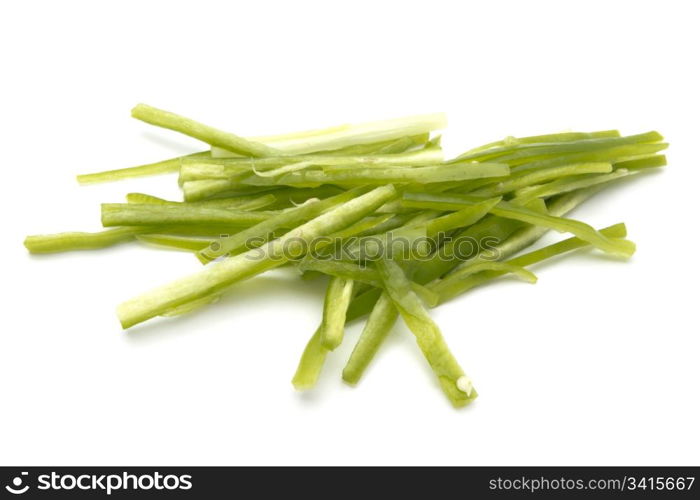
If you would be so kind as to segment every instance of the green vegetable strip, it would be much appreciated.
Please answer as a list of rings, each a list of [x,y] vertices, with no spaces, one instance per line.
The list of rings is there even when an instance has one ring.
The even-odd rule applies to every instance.
[[[443,216],[431,220],[425,223],[428,237],[433,237],[440,233],[446,232],[450,230],[462,227],[471,226],[480,220],[495,206],[502,200],[499,196],[473,205]]]
[[[594,246],[604,251],[621,257],[628,258],[635,252],[635,244],[628,240],[613,240],[606,237],[587,224],[573,219],[541,214],[506,202],[502,202],[490,211],[495,215],[549,228],[561,232],[568,232],[590,243]]]
[[[329,281],[324,304],[323,319],[323,327],[321,333],[321,345],[328,350],[333,350],[342,343],[346,316],[346,312],[353,294],[353,280],[347,280],[343,278],[332,277]]]
[[[410,284],[398,264],[390,260],[383,259],[377,262],[377,266],[384,282],[386,291],[396,307],[405,323],[414,334],[418,344],[426,359],[437,376],[443,391],[455,407],[463,406],[474,400],[477,396],[470,380],[464,373],[447,346],[438,327],[432,320],[416,295],[411,289]]]
[[[145,232],[149,232],[154,229],[150,227],[122,227],[99,232],[68,232],[53,234],[27,236],[23,242],[28,251],[32,253],[52,253],[79,250],[90,250],[103,248],[124,242],[133,240],[136,235]]]
[[[454,244],[467,237],[480,243],[485,237],[494,242],[503,242],[497,246],[498,252],[504,259],[535,242],[546,232],[547,228],[525,224],[519,221],[492,216],[488,216],[479,222],[454,235],[453,239],[444,245],[441,253],[435,252],[431,258],[420,263],[413,272],[413,279],[418,283],[425,284],[435,280],[454,269],[459,269],[459,265],[466,265],[465,256],[461,256]],[[578,206],[600,190],[603,185],[581,190],[560,196],[552,200],[547,208],[550,215],[563,216]],[[355,319],[369,313],[380,295],[376,289],[366,293],[356,296],[348,311],[348,318]],[[480,246],[477,253],[469,256],[473,258],[486,250]]]
[[[205,158],[209,157],[209,151],[203,151],[158,162],[138,166],[119,169],[79,175],[78,174],[77,179],[80,184],[88,184],[114,181],[137,177],[150,176],[179,171],[183,159]]]
[[[121,226],[140,226],[188,224],[224,224],[232,226],[246,227],[255,225],[270,218],[272,214],[268,213],[204,207],[191,207],[179,204],[175,205],[165,204],[137,204],[128,203],[124,204],[102,204],[102,223],[104,227]]]
[[[307,344],[302,355],[295,374],[291,382],[297,390],[306,390],[315,386],[325,361],[328,350],[323,347],[321,343],[321,337],[323,326],[321,325],[315,332]]]
[[[193,202],[203,200],[214,197],[246,195],[260,194],[260,192],[269,191],[269,188],[259,189],[261,188],[250,186],[242,186],[237,182],[232,182],[228,180],[199,180],[197,181],[190,181],[183,183],[182,188],[185,200],[188,202]]]
[[[620,168],[608,174],[575,176],[556,180],[547,184],[531,186],[515,192],[515,198],[511,201],[516,204],[524,204],[536,198],[546,198],[551,196],[597,185],[635,174],[637,171]]]
[[[176,114],[143,104],[139,104],[131,110],[132,117],[153,125],[176,131],[200,140],[213,146],[220,147],[245,156],[261,157],[281,155],[280,151],[267,145],[246,139],[231,133],[222,131]]]
[[[520,175],[514,176],[489,186],[484,187],[471,192],[472,195],[487,196],[495,196],[505,194],[518,189],[538,183],[575,175],[585,174],[610,173],[613,167],[610,163],[600,162],[582,163],[532,171],[526,171]]]
[[[317,154],[347,156],[358,155],[381,154],[392,154],[401,153],[415,148],[429,146],[430,133],[425,133],[412,136],[407,136],[392,140],[373,143],[353,145],[338,149],[332,150],[318,151]]]
[[[420,147],[429,147],[438,144],[430,140],[430,133],[425,133],[412,136],[407,136],[392,140],[365,144],[358,144],[334,150],[323,150],[314,152],[309,154],[314,154],[332,156],[346,156],[402,153]],[[209,160],[216,161],[222,161],[222,165],[228,160],[235,160],[245,158],[228,151],[217,148],[212,148],[212,153]],[[273,143],[265,142],[270,145],[274,145]]]
[[[450,276],[451,280],[463,279],[471,275],[484,271],[497,271],[504,274],[511,273],[519,277],[524,281],[533,284],[537,282],[537,278],[534,274],[523,267],[506,262],[496,262],[476,261],[471,265],[463,268]]]
[[[127,203],[149,203],[158,204],[177,203],[165,199],[143,193],[127,193],[127,195],[125,196]]]
[[[490,210],[492,214],[500,217],[518,220],[530,224],[541,226],[561,232],[569,232],[589,242],[603,251],[626,258],[634,254],[635,246],[633,242],[626,240],[610,240],[599,233],[589,225],[575,220],[538,213],[532,210],[505,201],[501,202]],[[425,208],[440,209],[457,208],[472,205],[475,197],[455,194],[444,195],[446,194],[437,195],[414,193],[404,193],[404,198],[413,206],[421,205]]]
[[[511,169],[515,173],[535,169],[547,168],[575,163],[592,162],[617,162],[635,159],[662,151],[668,147],[668,143],[655,143],[645,144],[634,144],[624,145],[598,150],[564,154],[551,158],[521,163]]]
[[[340,150],[342,154],[396,154],[404,152],[416,147],[426,144],[429,140],[429,133],[425,133],[417,136],[404,137],[391,141],[386,141],[382,143],[377,143],[373,145],[369,145],[351,146],[346,149],[355,148],[359,148],[354,151],[347,151]],[[364,152],[358,149],[364,147]]]
[[[245,173],[255,172],[258,176],[273,176],[313,166],[322,166],[329,171],[360,168],[415,167],[434,165],[442,162],[443,158],[442,151],[438,148],[427,148],[416,151],[412,151],[396,154],[346,156],[310,155],[290,157],[273,157],[256,160],[244,158],[225,161],[227,162],[206,160],[183,163],[180,172],[180,181],[184,182],[207,179],[229,179]]]
[[[141,235],[137,235],[136,239],[147,244],[178,250],[197,252],[211,244],[211,240],[169,235],[151,234],[145,234]]]
[[[127,328],[163,313],[167,310],[206,296],[220,292],[235,283],[281,265],[297,254],[300,258],[303,253],[302,242],[308,243],[315,238],[335,232],[356,222],[396,195],[396,191],[392,185],[379,187],[311,220],[264,246],[232,257],[204,268],[199,272],[153,290],[121,304],[118,309],[118,315],[123,327]]]
[[[299,263],[298,269],[302,272],[316,271],[337,278],[348,281],[352,281],[358,284],[362,283],[374,287],[379,288],[383,288],[383,283],[379,274],[374,267],[360,266],[354,263],[350,262],[334,260],[323,260],[310,258],[308,256]],[[411,280],[410,284],[413,291],[426,303],[432,307],[439,302],[439,297],[435,292],[428,288]]]
[[[347,192],[322,201],[318,200],[310,200],[299,206],[270,217],[251,227],[234,235],[220,239],[196,254],[201,262],[205,263],[224,255],[235,253],[245,248],[247,244],[255,244],[260,245],[267,241],[271,233],[280,228],[294,228],[321,214],[325,210],[351,199],[355,192]]]
[[[445,128],[447,123],[446,117],[444,113],[419,115],[360,124],[344,125],[323,129],[272,136],[254,137],[254,141],[270,145],[286,154],[293,155],[306,154],[321,151],[327,151],[367,144],[371,144],[400,139],[407,136],[416,136]],[[212,156],[231,156],[231,153],[217,148],[212,148]],[[229,149],[224,146],[219,146],[224,150]]]
[[[374,306],[348,361],[343,369],[342,376],[343,380],[350,384],[357,384],[367,367],[373,359],[395,323],[399,314],[391,299],[386,293],[382,293]]]
[[[229,209],[248,210],[255,210],[275,204],[278,200],[274,194],[270,194],[249,196],[244,196],[233,198],[227,198],[194,202],[178,202],[166,200],[153,196],[141,193],[130,193],[126,195],[127,203],[149,203],[163,205],[197,207],[203,207]]]
[[[253,177],[243,180],[243,184],[260,185],[278,184],[289,185],[315,186],[323,184],[362,185],[372,185],[388,183],[412,183],[423,184],[450,181],[455,181],[491,177],[501,177],[509,175],[509,170],[506,165],[490,163],[467,163],[461,164],[408,168],[359,168],[355,170],[327,172],[323,171],[304,171],[287,174],[277,179],[262,179],[258,177]]]
[[[215,303],[220,299],[220,295],[212,295],[200,299],[168,310],[161,314],[161,316],[166,317],[173,317],[193,312],[195,310],[210,304]]]
[[[511,166],[530,161],[563,154],[588,152],[625,145],[638,144],[645,144],[659,142],[664,138],[657,132],[652,132],[622,137],[592,139],[565,143],[547,144],[537,144],[525,146],[517,146],[504,151],[508,154],[501,154],[494,150],[488,151],[476,158],[467,159],[479,159],[480,161],[491,160],[507,163]]]
[[[507,270],[478,271],[474,274],[470,274],[470,270],[483,263],[479,262],[472,266],[466,265],[456,272],[441,280],[434,281],[427,287],[439,294],[441,304],[481,284],[506,274]],[[588,242],[576,237],[572,237],[523,255],[505,262],[510,265],[520,267],[532,265],[576,249],[591,246]],[[622,238],[626,236],[626,230],[624,224],[617,224],[600,230],[600,233],[609,238]]]
[[[381,287],[382,283],[381,279],[376,269],[366,266],[359,266],[355,263],[336,260],[315,259],[308,256],[299,263],[298,268],[300,272],[317,271],[335,277],[350,281],[365,283],[377,287]]]
[[[545,143],[569,142],[587,139],[614,137],[620,137],[619,131],[614,130],[585,133],[579,132],[566,132],[562,133],[532,136],[518,138],[511,136],[506,137],[504,140],[492,142],[472,149],[462,154],[459,158],[472,156],[471,155],[495,148],[509,147],[510,148],[528,144]]]
[[[665,155],[654,155],[647,157],[627,161],[617,162],[613,165],[616,169],[639,170],[650,168],[661,167],[667,165],[667,160]]]
[[[376,231],[394,216],[390,214],[382,214],[382,215],[367,217],[348,227],[331,235],[330,238],[337,240],[341,240],[353,236],[358,236]],[[380,230],[377,232],[384,232]]]

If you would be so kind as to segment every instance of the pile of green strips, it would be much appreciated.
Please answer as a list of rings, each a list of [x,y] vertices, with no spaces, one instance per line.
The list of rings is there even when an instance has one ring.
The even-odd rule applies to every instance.
[[[28,236],[24,242],[29,252],[40,253],[99,248],[132,240],[193,253],[205,266],[199,271],[122,303],[117,312],[124,329],[155,317],[182,314],[217,300],[238,282],[283,265],[295,266],[306,280],[327,274],[328,282],[322,319],[303,352],[293,383],[300,390],[315,385],[326,356],[342,342],[346,322],[366,316],[365,326],[341,375],[347,383],[357,384],[400,315],[412,333],[444,392],[454,406],[463,406],[478,396],[427,310],[486,282],[510,273],[531,283],[537,279],[527,267],[576,249],[592,247],[626,259],[636,250],[620,223],[599,230],[565,215],[611,182],[666,164],[662,137],[657,131],[623,137],[615,130],[585,133],[573,132],[518,138],[511,137],[475,148],[453,159],[444,160],[439,136],[430,136],[447,125],[443,113],[248,139],[142,104],[132,110],[134,118],[199,139],[211,146],[208,150],[147,165],[78,176],[80,183],[111,181],[138,176],[177,172],[185,201],[167,201],[147,194],[128,193],[126,203],[102,204],[103,232]],[[529,253],[520,253],[551,229],[573,236]]]

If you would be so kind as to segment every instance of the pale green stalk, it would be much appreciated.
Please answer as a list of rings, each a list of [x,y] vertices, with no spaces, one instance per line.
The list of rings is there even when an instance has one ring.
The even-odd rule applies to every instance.
[[[455,407],[465,406],[477,397],[477,392],[473,387],[470,379],[466,376],[449,349],[438,327],[431,319],[415,293],[411,290],[410,283],[399,266],[391,260],[384,259],[377,262],[377,266],[383,280],[387,293],[398,310],[403,320],[415,336],[420,349],[436,375],[443,391]]]
[[[566,132],[551,134],[523,137],[519,137],[508,136],[504,139],[483,145],[463,153],[460,157],[465,157],[488,150],[505,147],[513,148],[521,145],[541,143],[548,143],[569,142],[587,139],[614,137],[620,137],[619,131],[614,130],[587,133],[583,132]]]
[[[137,235],[136,239],[144,243],[151,245],[170,249],[193,252],[196,252],[210,245],[213,240],[180,236],[155,234],[145,234],[141,235]]]
[[[583,163],[549,168],[532,171],[526,171],[518,175],[514,175],[506,179],[470,192],[469,194],[481,196],[496,196],[505,194],[525,187],[555,179],[565,178],[576,175],[589,174],[599,174],[610,173],[613,167],[610,163],[602,162],[595,162],[593,163]]]
[[[336,277],[331,277],[328,285],[324,303],[323,318],[323,325],[321,333],[321,345],[328,350],[333,350],[341,344],[343,338],[346,316],[346,312],[353,295],[353,280]]]
[[[249,227],[268,219],[276,213],[201,207],[190,207],[184,204],[160,204],[146,203],[142,204],[130,203],[122,204],[102,204],[102,223],[104,227],[123,226],[139,226],[201,224],[219,224],[234,227]]]
[[[357,124],[350,124],[331,127],[324,129],[269,136],[253,137],[254,142],[266,144],[288,155],[306,154],[321,151],[327,151],[359,145],[376,143],[400,139],[407,136],[415,136],[442,129],[446,127],[447,121],[444,113],[435,113]],[[212,157],[224,157],[232,155],[225,146],[212,149]]]
[[[130,178],[157,175],[167,173],[178,172],[184,159],[206,158],[210,156],[208,151],[203,151],[173,158],[166,160],[138,166],[79,175],[78,174],[77,179],[80,184],[88,184],[121,180]]]
[[[389,183],[408,183],[423,184],[484,178],[503,177],[509,175],[509,169],[506,165],[494,163],[464,163],[458,164],[409,168],[392,167],[386,168],[362,168],[329,172],[325,171],[309,170],[290,173],[275,179],[264,179],[257,177],[244,178],[241,183],[251,185],[263,185],[318,186],[324,184],[355,185],[373,185]]]
[[[304,350],[292,381],[293,386],[298,390],[307,390],[314,387],[318,379],[326,358],[328,350],[323,347],[321,343],[321,335],[324,327],[321,324],[308,342]]]
[[[276,156],[280,155],[280,151],[264,144],[246,139],[231,133],[222,131],[168,111],[161,110],[144,104],[139,104],[131,110],[132,117],[150,124],[179,132],[217,147],[223,148],[241,155],[257,157]]]
[[[357,384],[366,369],[373,359],[394,325],[398,317],[398,311],[388,294],[383,292],[372,309],[368,319],[347,363],[344,368],[342,374],[343,381],[353,385]]]

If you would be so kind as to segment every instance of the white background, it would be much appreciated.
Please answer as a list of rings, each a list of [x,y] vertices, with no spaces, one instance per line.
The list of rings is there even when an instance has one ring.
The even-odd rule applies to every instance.
[[[0,123],[2,142],[2,325],[0,335],[0,464],[12,464],[696,464],[700,461],[698,381],[698,181],[698,17],[691,2],[204,2],[25,2],[5,2],[0,9]],[[172,176],[79,188],[74,174],[154,161],[202,148],[196,141],[133,121],[128,112],[138,101],[169,109],[246,136],[446,110],[451,122],[443,141],[450,154],[508,135],[619,128],[624,134],[659,129],[671,143],[668,168],[604,192],[574,214],[597,227],[625,221],[639,252],[627,263],[593,253],[574,255],[536,269],[541,280],[535,287],[510,279],[479,289],[433,312],[448,341],[482,395],[473,406],[456,412],[445,400],[406,328],[398,327],[358,388],[345,387],[339,375],[361,325],[350,327],[345,344],[330,357],[318,389],[309,394],[295,393],[290,383],[300,352],[319,321],[324,283],[303,283],[287,272],[272,273],[235,288],[227,299],[197,314],[121,331],[113,310],[120,301],[199,268],[192,256],[129,245],[101,251],[30,257],[21,244],[25,234],[99,228],[99,202],[119,202],[130,190],[177,197]]]

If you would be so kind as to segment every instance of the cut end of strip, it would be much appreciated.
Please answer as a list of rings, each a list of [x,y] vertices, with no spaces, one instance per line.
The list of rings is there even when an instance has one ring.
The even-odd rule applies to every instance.
[[[472,382],[470,378],[466,376],[461,376],[456,383],[458,389],[463,392],[469,397],[472,395],[474,389]]]

